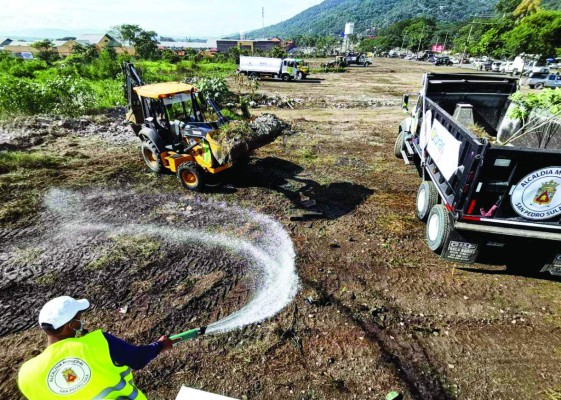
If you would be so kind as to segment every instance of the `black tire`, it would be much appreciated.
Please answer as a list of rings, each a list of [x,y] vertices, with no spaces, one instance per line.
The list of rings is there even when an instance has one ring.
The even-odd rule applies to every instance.
[[[416,215],[419,220],[426,222],[433,207],[438,204],[439,200],[439,195],[435,185],[432,181],[423,181],[419,187],[417,194],[416,201]]]
[[[256,72],[251,72],[249,76],[252,79],[260,79],[260,74]]]
[[[188,190],[195,191],[201,190],[204,186],[204,172],[200,166],[195,163],[191,162],[186,162],[188,163],[181,164],[177,170],[177,177],[183,187]]]
[[[146,138],[142,143],[141,148],[141,153],[144,160],[146,164],[153,172],[160,173],[165,173],[165,168],[161,156],[160,152],[152,141]]]
[[[437,204],[432,208],[428,217],[426,229],[426,239],[428,247],[433,251],[440,254],[450,235],[453,230],[453,223],[452,218],[445,206],[441,204]]]
[[[282,75],[282,80],[286,82],[287,82],[291,80],[291,76],[287,74],[283,74],[285,75]]]
[[[544,88],[544,84],[542,83],[536,83],[534,86],[535,89],[540,90]]]
[[[305,75],[302,72],[298,72],[296,76],[296,80],[301,80],[305,79]]]
[[[397,158],[402,159],[403,157],[401,151],[406,148],[405,147],[405,133],[402,131],[400,131],[398,136],[396,139],[394,147],[394,154]]]
[[[366,61],[363,65],[364,67],[368,67],[370,64],[367,62]]]

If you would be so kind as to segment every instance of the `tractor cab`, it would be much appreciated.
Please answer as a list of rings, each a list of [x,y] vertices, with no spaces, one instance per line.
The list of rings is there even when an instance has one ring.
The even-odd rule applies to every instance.
[[[140,101],[142,113],[143,126],[157,131],[167,147],[171,146],[174,151],[186,145],[186,138],[192,143],[195,138],[205,138],[209,132],[214,131],[227,122],[216,105],[213,101],[206,101],[194,86],[183,83],[158,83],[135,87],[134,90]]]

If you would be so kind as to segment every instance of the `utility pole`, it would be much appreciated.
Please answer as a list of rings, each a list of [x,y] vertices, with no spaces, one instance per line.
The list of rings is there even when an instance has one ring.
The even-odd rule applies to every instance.
[[[441,53],[443,53],[445,51],[447,42],[448,32],[446,32],[445,39]]]
[[[464,53],[463,51],[462,57],[460,61],[460,68],[462,68],[466,53],[467,49],[471,36],[474,24],[472,22],[470,29],[466,43],[464,49]]]
[[[470,40],[474,25],[476,24],[485,25],[493,25],[497,23],[487,22],[481,22],[473,21],[469,24],[471,24],[470,30],[468,36],[464,49],[464,51],[462,57],[460,61],[460,68],[462,68],[464,59],[465,59],[467,48]],[[476,15],[472,17],[483,18],[493,18],[493,16],[491,15],[486,15],[478,16]]]
[[[407,31],[405,31],[403,35],[402,43],[401,48],[402,50],[404,45],[404,44],[406,36],[407,36]]]
[[[425,24],[424,26],[423,24],[423,30],[422,28],[421,36],[419,42],[417,53],[417,55],[420,51],[422,40],[424,37]]]
[[[265,38],[265,15],[264,4],[262,4],[262,23],[263,35]]]

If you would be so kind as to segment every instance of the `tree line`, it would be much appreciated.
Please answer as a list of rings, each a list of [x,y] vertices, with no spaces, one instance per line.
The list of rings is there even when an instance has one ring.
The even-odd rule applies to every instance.
[[[398,22],[382,30],[373,38],[365,38],[358,44],[361,51],[385,51],[395,48],[403,48],[414,52],[430,48],[432,44],[446,44],[446,50],[461,53],[466,49],[468,54],[475,56],[487,55],[496,58],[511,58],[521,53],[539,55],[543,58],[552,57],[561,57],[561,11],[542,9],[541,0],[500,0],[496,5],[494,17],[473,17],[461,23],[444,23],[432,18],[413,18]]]

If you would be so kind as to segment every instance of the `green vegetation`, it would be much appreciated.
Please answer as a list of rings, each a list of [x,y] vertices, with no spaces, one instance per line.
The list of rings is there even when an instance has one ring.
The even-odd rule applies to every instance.
[[[358,47],[363,51],[386,51],[399,46],[415,52],[419,49],[424,50],[437,42],[441,44],[446,40],[448,49],[458,53],[463,53],[464,49],[472,56],[486,55],[498,58],[512,58],[521,53],[540,55],[544,58],[556,56],[561,56],[561,11],[546,10],[542,8],[540,0],[500,0],[496,7],[496,18],[474,18],[468,21],[453,23],[448,23],[432,18],[414,18],[400,21],[380,31],[376,38],[363,40]]]
[[[108,47],[99,52],[94,45],[77,45],[70,56],[61,59],[54,50],[53,43],[46,39],[33,45],[39,51],[35,60],[23,60],[5,52],[0,52],[0,118],[6,118],[18,115],[53,114],[72,116],[95,113],[108,108],[125,105],[122,87],[121,62],[133,59],[129,54],[118,55],[115,47]],[[134,45],[139,56],[134,61],[145,82],[150,83],[165,81],[180,81],[205,78],[216,78],[212,81],[200,81],[204,86],[213,90],[213,95],[220,97],[220,85],[224,85],[220,79],[232,74],[236,68],[236,62],[239,52],[232,52],[226,55],[211,56],[190,51],[183,58],[170,51],[158,51],[155,32],[146,32],[136,25],[123,25],[115,28],[113,35],[121,40],[127,40]]]
[[[36,213],[42,201],[43,190],[60,176],[59,169],[63,163],[63,159],[40,153],[18,152],[0,152],[0,202],[2,206],[0,210],[0,224],[19,222],[25,223],[29,217]]]
[[[540,110],[545,111],[554,116],[561,118],[561,91],[552,89],[544,89],[543,91],[524,94],[520,92],[516,93],[511,97],[516,106],[512,111],[510,117],[512,118],[522,120],[525,124],[534,110]]]
[[[132,267],[142,268],[150,263],[153,256],[157,254],[160,248],[160,243],[151,237],[141,236],[120,235],[112,238],[112,244],[110,249],[106,249],[103,255],[88,264],[87,268],[96,270],[100,270],[113,265],[118,264],[126,263],[129,268]]]
[[[62,60],[56,61],[51,64],[41,60],[26,61],[12,56],[6,53],[0,53],[0,118],[12,117],[17,115],[52,114],[75,116],[97,112],[104,109],[126,105],[122,89],[121,61],[129,57],[118,56],[112,51],[107,49],[100,52],[98,56],[88,61],[86,52],[73,54]],[[180,81],[197,77],[226,77],[235,71],[237,65],[228,60],[219,59],[215,60],[209,57],[205,57],[199,60],[189,59],[174,63],[164,60],[139,60],[135,62],[144,79],[148,83],[164,81]]]
[[[290,19],[278,24],[251,32],[247,37],[269,37],[273,36],[286,37],[309,34],[309,32],[322,36],[335,36],[339,37],[347,22],[355,22],[355,32],[363,32],[372,27],[385,27],[402,20],[416,16],[435,16],[439,21],[448,22],[458,22],[464,20],[470,15],[483,15],[491,13],[497,1],[495,0],[484,2],[477,0],[467,0],[460,2],[453,0],[427,0],[420,2],[413,0],[392,1],[388,0],[328,0],[308,9]]]
[[[0,174],[13,172],[23,168],[34,169],[55,169],[61,165],[61,159],[39,153],[21,152],[0,152]]]

